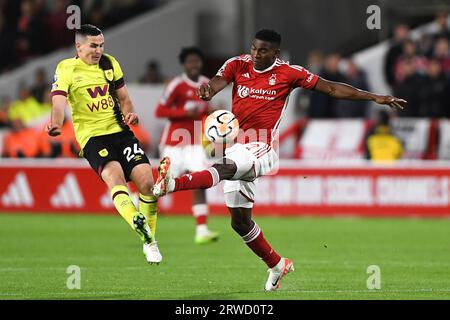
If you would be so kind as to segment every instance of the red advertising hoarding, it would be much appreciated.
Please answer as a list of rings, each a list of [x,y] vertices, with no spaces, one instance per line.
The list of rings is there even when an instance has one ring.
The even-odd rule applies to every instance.
[[[330,165],[322,165],[301,161],[282,161],[278,173],[258,179],[254,214],[301,215],[333,215],[408,216],[450,216],[450,164],[434,162],[412,162],[383,166],[362,162],[356,164]],[[44,161],[0,161],[0,212],[101,213],[111,214],[115,212],[106,186],[97,176],[84,160],[66,160]],[[190,214],[191,193],[187,191],[168,195],[159,200],[160,212],[170,214]],[[212,213],[226,214],[222,186],[218,185],[208,191],[207,195]]]

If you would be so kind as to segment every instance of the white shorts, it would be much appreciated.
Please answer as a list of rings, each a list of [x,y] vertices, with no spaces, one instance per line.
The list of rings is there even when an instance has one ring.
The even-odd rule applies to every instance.
[[[256,187],[256,179],[261,176],[268,174],[276,168],[279,160],[278,155],[271,146],[261,142],[254,142],[246,144],[236,144],[225,150],[225,158],[232,160],[237,165],[237,170],[233,178],[224,182],[224,191],[226,206],[234,208],[239,207],[252,208],[254,202]]]
[[[188,145],[186,146],[163,146],[161,153],[161,158],[166,156],[170,157],[171,162],[170,169],[171,167],[171,172],[174,177],[177,177],[187,172],[201,171],[205,169],[210,165],[202,145]]]

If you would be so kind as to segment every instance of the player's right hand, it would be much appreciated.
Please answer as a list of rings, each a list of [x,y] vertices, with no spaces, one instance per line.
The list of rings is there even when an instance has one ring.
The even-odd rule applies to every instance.
[[[374,98],[375,102],[379,104],[388,105],[391,109],[401,111],[399,110],[403,110],[407,106],[407,101],[403,99],[397,98],[390,95],[378,95]]]
[[[205,101],[207,101],[211,100],[212,96],[212,90],[210,85],[208,84],[201,84],[199,88],[197,90],[197,96],[201,99]]]
[[[49,135],[55,137],[53,136],[57,136],[61,134],[61,126],[56,124],[49,123],[46,127],[46,131],[48,134]]]

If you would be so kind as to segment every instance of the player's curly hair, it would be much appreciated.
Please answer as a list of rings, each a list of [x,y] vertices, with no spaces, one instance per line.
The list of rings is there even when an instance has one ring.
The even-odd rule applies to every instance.
[[[281,42],[281,35],[277,32],[273,30],[267,29],[261,29],[256,33],[254,38],[260,40],[269,42],[278,45],[276,46],[280,46]]]
[[[183,47],[179,55],[179,60],[180,64],[184,64],[184,61],[185,63],[187,57],[192,54],[199,56],[202,61],[204,60],[204,55],[202,51],[197,47],[185,47],[184,49]]]

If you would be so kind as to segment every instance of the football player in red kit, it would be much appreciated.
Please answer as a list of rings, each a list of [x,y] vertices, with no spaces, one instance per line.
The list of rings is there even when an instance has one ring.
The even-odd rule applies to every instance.
[[[209,82],[200,86],[198,90],[199,97],[207,101],[233,81],[232,102],[232,111],[238,120],[243,134],[237,138],[237,143],[225,150],[225,155],[221,162],[215,164],[207,170],[196,172],[173,179],[170,174],[170,158],[163,158],[159,168],[159,177],[153,189],[154,194],[158,196],[182,190],[209,188],[224,180],[224,192],[226,204],[231,214],[231,225],[251,250],[266,263],[269,269],[269,276],[265,285],[265,290],[272,291],[279,288],[280,282],[285,275],[294,269],[293,263],[290,259],[282,257],[274,250],[265,238],[260,228],[252,219],[252,210],[255,194],[255,182],[258,177],[266,175],[274,169],[278,162],[278,156],[274,148],[278,127],[287,104],[287,100],[291,90],[298,87],[318,91],[339,99],[374,101],[398,109],[403,109],[407,101],[388,95],[380,95],[358,89],[346,84],[329,81],[320,77],[297,65],[291,65],[279,58],[281,37],[276,31],[263,29],[256,33],[251,45],[251,53],[229,59]]]
[[[208,83],[209,79],[201,74],[203,63],[203,54],[201,50],[195,47],[187,47],[182,49],[179,55],[179,62],[183,67],[184,73],[172,79],[166,88],[164,94],[156,108],[155,115],[160,118],[165,118],[169,120],[164,130],[161,138],[160,151],[162,157],[169,157],[171,161],[171,174],[175,177],[180,175],[205,169],[209,165],[202,143],[201,121],[210,109],[209,103],[200,99],[196,94],[197,88],[202,84]],[[209,230],[207,226],[208,209],[205,190],[194,190],[192,212],[196,220],[195,243],[204,244],[217,240],[219,236],[217,232]]]

